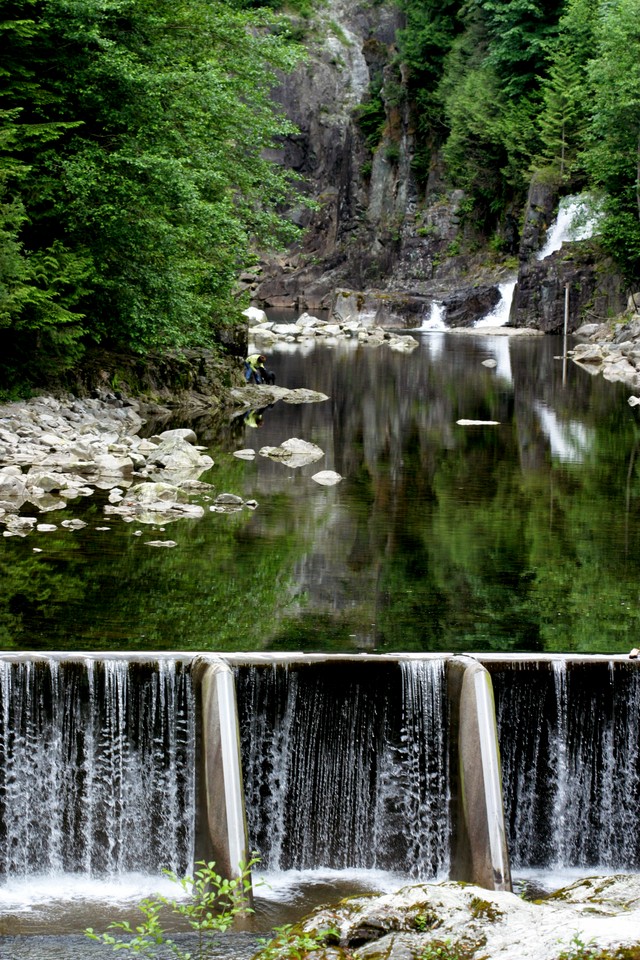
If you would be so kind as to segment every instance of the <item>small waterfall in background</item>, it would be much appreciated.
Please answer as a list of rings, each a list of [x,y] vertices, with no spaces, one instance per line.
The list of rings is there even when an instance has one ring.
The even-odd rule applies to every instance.
[[[435,301],[432,301],[430,308],[430,312],[428,318],[424,319],[420,328],[421,330],[442,331],[447,329],[444,319],[444,308],[442,304]]]
[[[237,676],[245,787],[251,849],[257,849],[265,871],[300,870],[324,867],[334,869],[358,868],[397,871],[416,877],[431,878],[448,873],[450,834],[446,688],[443,659],[394,664],[346,663],[240,668]]]
[[[509,846],[513,868],[580,868],[634,871],[640,869],[640,836],[633,828],[640,796],[640,672],[634,664],[607,662],[558,662],[542,664],[489,665],[495,690]]]
[[[81,661],[36,660],[24,661],[0,660],[0,875],[20,876],[48,873],[78,873],[94,877],[115,876],[131,871],[159,873],[164,867],[179,871],[191,867],[194,834],[195,710],[189,670],[169,659],[152,664],[87,658]]]
[[[600,215],[592,199],[584,196],[575,195],[564,197],[560,200],[556,218],[548,230],[545,242],[536,255],[536,259],[542,260],[561,248],[563,243],[577,241],[590,238],[597,232]]]
[[[513,279],[499,284],[500,299],[494,308],[487,314],[479,319],[473,324],[474,328],[493,327],[504,326],[508,324],[513,296],[517,280]]]

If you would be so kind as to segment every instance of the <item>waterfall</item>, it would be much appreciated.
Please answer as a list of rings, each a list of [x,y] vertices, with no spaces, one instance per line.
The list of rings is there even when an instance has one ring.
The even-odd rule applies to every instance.
[[[498,288],[500,295],[500,299],[494,308],[487,314],[479,319],[473,324],[474,328],[493,327],[505,326],[509,320],[512,301],[517,280],[513,279],[500,284]]]
[[[533,867],[637,870],[640,866],[640,838],[633,828],[640,788],[640,673],[634,664],[599,662],[555,662],[550,665],[537,664],[533,670],[528,663],[503,667],[489,666],[496,694],[506,816],[512,862],[515,869]]]
[[[536,259],[542,260],[561,248],[562,244],[590,238],[597,230],[601,215],[595,206],[593,200],[585,196],[566,196],[561,199],[559,204],[556,218],[548,230],[545,242],[536,255]]]
[[[421,327],[419,329],[424,330],[439,331],[443,331],[447,329],[444,320],[444,306],[436,301],[432,301],[430,308],[429,317],[423,320]]]
[[[448,873],[450,839],[446,691],[443,659],[396,664],[367,662],[278,667],[240,669],[237,676],[246,801],[251,848],[258,850],[265,870],[326,868],[372,868],[401,871],[416,877],[431,878]]]
[[[0,875],[24,876],[34,873],[80,873],[93,876],[117,876],[129,871],[158,872],[164,867],[179,870],[190,867],[193,849],[195,745],[195,711],[189,671],[170,658],[150,665],[119,659],[49,660],[0,659]]]

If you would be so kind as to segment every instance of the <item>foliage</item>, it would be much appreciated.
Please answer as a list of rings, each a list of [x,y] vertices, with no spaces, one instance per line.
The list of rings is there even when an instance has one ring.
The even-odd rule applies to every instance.
[[[420,960],[471,960],[475,953],[475,948],[462,943],[452,942],[450,938],[443,940],[434,940],[427,944],[420,955]]]
[[[4,4],[0,29],[5,45],[0,93],[0,113],[4,122],[0,145],[0,322],[5,366],[18,367],[35,356],[71,365],[86,340],[136,349],[210,343],[217,330],[235,315],[234,288],[238,270],[251,260],[253,248],[291,241],[297,230],[277,212],[291,191],[293,176],[265,159],[265,151],[292,129],[269,97],[279,71],[291,69],[301,50],[288,42],[277,15],[264,10],[242,11],[221,0],[102,0],[12,0]]]
[[[572,938],[569,947],[558,954],[558,960],[594,960],[599,954],[592,941],[586,944],[576,932]]]
[[[597,0],[568,0],[566,10],[560,20],[558,36],[550,49],[550,62],[547,79],[542,88],[543,102],[537,119],[540,135],[541,151],[540,158],[556,169],[561,179],[569,182],[581,172],[579,154],[584,145],[589,121],[589,111],[591,102],[588,64],[595,51],[594,24],[597,8]]]
[[[261,940],[261,948],[256,956],[256,960],[305,960],[310,954],[321,949],[331,943],[339,942],[339,932],[337,928],[331,927],[315,931],[306,931],[297,926],[287,924],[274,929],[275,936],[269,940]]]
[[[177,960],[204,960],[212,955],[211,950],[218,935],[227,931],[238,915],[250,912],[251,869],[258,861],[253,859],[246,866],[240,863],[240,875],[232,880],[224,878],[216,872],[214,862],[198,861],[193,876],[181,877],[170,871],[165,871],[166,875],[186,893],[187,899],[172,899],[159,895],[143,899],[138,906],[143,918],[142,922],[133,927],[129,921],[112,922],[107,929],[121,931],[125,936],[125,940],[108,933],[96,934],[91,927],[84,932],[88,938],[112,946],[114,950],[126,950],[138,956],[149,957],[158,956],[165,948]],[[163,913],[168,910],[173,919],[184,921],[198,937],[195,954],[180,947],[163,927]]]
[[[464,190],[472,206],[464,223],[486,238],[494,235],[505,215],[523,208],[532,171],[548,171],[563,192],[582,189],[605,194],[605,216],[601,240],[631,282],[640,274],[640,188],[638,179],[640,140],[640,67],[637,52],[640,41],[640,0],[566,0],[562,5],[549,0],[480,0],[439,4],[417,0],[400,0],[407,19],[407,28],[399,33],[399,56],[405,66],[416,129],[415,168],[419,179],[425,182],[435,150],[442,150],[449,186]]]
[[[622,266],[630,280],[637,280],[640,270],[640,63],[637,53],[640,43],[640,0],[616,0],[601,5],[595,31],[596,53],[588,68],[594,96],[587,147],[583,159],[593,182],[605,191],[605,218],[602,228],[602,242]]]

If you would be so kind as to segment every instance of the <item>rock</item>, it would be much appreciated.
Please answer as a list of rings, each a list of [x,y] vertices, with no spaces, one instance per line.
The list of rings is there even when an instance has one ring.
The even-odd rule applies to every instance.
[[[323,326],[327,322],[305,312],[300,315],[295,322],[296,326],[301,328],[307,330]]]
[[[36,525],[36,530],[39,532],[53,532],[58,529],[56,524],[52,524],[40,523]]]
[[[293,404],[324,402],[330,398],[321,392],[311,390],[304,388],[298,388],[287,391],[286,395],[282,397],[283,402]]]
[[[491,891],[473,885],[450,882],[407,886],[393,894],[349,898],[332,907],[321,908],[302,921],[297,929],[304,933],[337,928],[340,948],[355,960],[415,960],[423,956],[463,956],[469,960],[549,960],[560,955],[578,956],[574,948],[578,942],[588,944],[593,955],[633,946],[640,940],[640,878],[619,875],[581,880],[544,900],[529,903],[512,893]],[[335,948],[333,944],[313,950],[317,960],[328,960]]]
[[[232,454],[239,459],[249,460],[253,460],[255,457],[255,450],[251,448],[247,448],[236,451]]]
[[[27,485],[19,469],[17,473],[13,472],[14,468],[6,468],[0,471],[0,499],[25,500],[27,493]]]
[[[242,311],[242,315],[248,318],[253,324],[259,324],[267,321],[267,315],[263,310],[252,306]]]
[[[146,541],[145,545],[156,547],[160,547],[171,548],[177,546],[176,542],[172,540],[160,541],[159,539],[154,541]]]
[[[410,336],[397,336],[389,339],[389,348],[401,352],[410,352],[420,345],[417,340]]]
[[[338,483],[343,479],[341,475],[333,471],[326,470],[328,471],[321,471],[313,475],[311,479],[321,485],[332,486]]]
[[[217,496],[215,502],[216,504],[220,505],[224,504],[229,505],[234,505],[241,506],[243,502],[242,498],[236,495],[227,493],[224,493]]]
[[[482,360],[482,365],[488,368],[494,368],[498,365],[496,360],[492,358],[489,358],[483,361]]]
[[[455,422],[459,425],[466,426],[496,425],[499,425],[500,421],[488,420],[480,420],[464,419],[460,419]]]
[[[479,319],[487,314],[500,302],[501,295],[497,285],[480,285],[475,287],[463,287],[455,292],[443,298],[442,302],[445,323],[450,327],[469,326]]]
[[[314,444],[297,438],[293,438],[286,441],[279,447],[264,447],[259,450],[259,455],[275,460],[279,460],[291,467],[297,468],[313,462],[324,456],[324,452]]]
[[[165,431],[155,437],[151,438],[152,442],[155,441],[161,443],[174,439],[183,440],[191,444],[197,443],[197,437],[194,431],[189,428],[179,428]]]

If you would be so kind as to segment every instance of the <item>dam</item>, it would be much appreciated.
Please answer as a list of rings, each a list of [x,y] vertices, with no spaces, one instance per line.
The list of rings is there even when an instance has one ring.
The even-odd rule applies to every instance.
[[[255,850],[268,871],[363,868],[390,871],[420,880],[464,879],[492,889],[511,889],[511,869],[541,868],[636,871],[640,864],[640,842],[629,828],[640,796],[639,715],[640,681],[636,662],[623,657],[413,655],[191,654],[20,654],[0,655],[0,879],[42,873],[113,877],[125,872],[189,871],[195,859],[211,858],[231,877]]]

